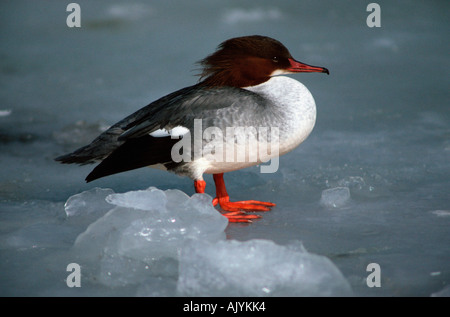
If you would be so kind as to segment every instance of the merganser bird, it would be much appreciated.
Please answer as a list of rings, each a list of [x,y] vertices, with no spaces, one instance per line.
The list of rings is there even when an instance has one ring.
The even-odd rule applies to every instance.
[[[203,178],[203,173],[212,174],[217,191],[213,202],[214,207],[218,204],[230,222],[248,222],[261,216],[245,213],[249,211],[267,211],[276,204],[253,200],[231,202],[224,183],[223,173],[255,165],[291,151],[306,139],[312,130],[316,120],[316,108],[314,99],[306,87],[295,79],[278,75],[306,72],[329,73],[328,69],[305,64],[295,60],[285,46],[276,40],[265,36],[254,35],[229,39],[221,44],[215,52],[199,62],[203,67],[199,83],[176,91],[153,102],[120,121],[101,134],[88,145],[55,159],[63,163],[77,163],[82,165],[97,162],[101,162],[86,178],[87,182],[106,176],[147,166],[161,168],[193,179],[196,193],[204,193],[206,184]],[[260,127],[273,129],[279,133],[267,136],[257,132]],[[251,146],[268,149],[251,157]],[[225,135],[231,127],[235,133],[232,139]],[[255,129],[246,129],[244,135],[240,127]],[[236,158],[243,153],[243,159]],[[245,142],[247,137],[252,142]]]

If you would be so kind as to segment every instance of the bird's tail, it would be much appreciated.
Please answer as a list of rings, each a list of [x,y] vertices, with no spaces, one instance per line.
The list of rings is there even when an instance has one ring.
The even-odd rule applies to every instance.
[[[64,164],[78,164],[82,165],[94,163],[102,160],[105,158],[122,144],[125,141],[119,141],[118,139],[119,135],[123,133],[123,130],[119,128],[111,128],[100,135],[91,143],[78,149],[71,153],[60,156],[54,159]]]

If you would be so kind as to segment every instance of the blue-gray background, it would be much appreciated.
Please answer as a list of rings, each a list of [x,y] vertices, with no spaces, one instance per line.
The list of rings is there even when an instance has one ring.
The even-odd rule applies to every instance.
[[[4,1],[0,3],[0,233],[3,241],[0,247],[0,295],[55,295],[51,291],[61,280],[47,273],[44,259],[49,251],[69,249],[77,235],[60,229],[65,223],[59,220],[64,213],[63,205],[69,196],[94,187],[110,188],[122,192],[155,186],[162,189],[177,188],[190,195],[195,192],[190,180],[156,170],[142,169],[84,184],[84,178],[92,167],[58,165],[53,158],[88,143],[100,130],[163,95],[196,82],[197,61],[210,54],[222,40],[237,36],[259,34],[276,38],[287,46],[295,58],[309,64],[327,67],[331,75],[303,74],[292,76],[308,87],[316,100],[318,115],[315,129],[305,143],[280,159],[280,170],[274,174],[259,174],[257,167],[225,175],[229,192],[233,200],[258,199],[276,202],[278,207],[250,226],[230,225],[226,231],[228,238],[242,240],[261,238],[283,244],[299,239],[308,251],[329,257],[349,281],[356,296],[427,296],[448,288],[450,281],[450,162],[449,57],[449,1],[378,1],[381,7],[381,28],[369,28],[366,24],[368,1],[210,1],[77,1],[81,7],[81,28],[67,28],[66,1]],[[340,208],[326,208],[320,202],[322,190],[342,186],[350,188],[351,200]],[[366,266],[372,262],[380,263],[382,271],[382,288],[368,288],[365,284]],[[207,177],[207,193],[215,194],[211,178]],[[127,289],[113,294],[130,295]],[[17,243],[9,243],[12,235]]]

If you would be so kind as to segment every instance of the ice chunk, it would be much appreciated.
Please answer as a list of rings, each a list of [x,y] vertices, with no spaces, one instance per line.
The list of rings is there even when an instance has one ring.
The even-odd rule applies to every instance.
[[[64,207],[66,214],[68,217],[84,215],[95,213],[105,212],[111,209],[111,205],[105,202],[105,197],[115,192],[112,189],[94,188],[93,189],[71,196],[66,202]]]
[[[435,211],[431,211],[431,213],[439,217],[449,217],[450,215],[450,211],[448,210],[433,210]]]
[[[164,192],[153,187],[146,190],[131,191],[126,193],[120,194],[112,194],[106,197],[106,201],[111,204],[122,207],[144,210],[153,210],[160,211],[164,210],[167,200]]]
[[[336,188],[327,189],[322,191],[320,203],[325,206],[327,207],[331,207],[336,208],[342,207],[348,203],[350,199],[350,191],[348,187],[334,187]]]
[[[12,111],[8,109],[9,110],[0,110],[0,117],[2,117],[9,116],[12,112]]]
[[[143,277],[145,277],[148,270],[148,265],[142,262],[131,259],[114,254],[105,254],[100,261],[100,267],[98,279],[101,284],[113,287],[117,287],[126,286],[132,284],[138,284]]]
[[[136,296],[141,297],[168,297],[176,295],[176,279],[171,279],[159,277],[152,277],[143,281],[137,291]]]
[[[148,190],[132,191],[122,194],[110,194],[105,198],[109,203],[116,205],[102,217],[93,223],[81,234],[77,238],[74,245],[76,252],[85,258],[94,259],[100,259],[101,265],[98,280],[105,285],[115,286],[129,283],[133,284],[138,281],[137,276],[144,274],[150,275],[155,274],[159,276],[164,275],[173,277],[177,275],[178,265],[173,263],[178,260],[178,255],[186,239],[204,239],[215,241],[226,239],[224,231],[229,221],[212,206],[212,198],[205,194],[196,194],[191,197],[178,190],[170,190],[164,191],[154,188]]]
[[[142,261],[116,254],[105,254],[99,261],[100,266],[96,275],[96,280],[100,282],[101,284],[112,287],[122,287],[130,285],[142,285],[149,282],[155,281],[156,278],[166,282],[175,281],[178,275],[178,264],[177,260],[170,258],[162,258],[154,261],[150,264]],[[173,296],[175,293],[175,287],[171,287]],[[155,285],[152,285],[148,288],[155,288]]]
[[[347,176],[342,179],[338,181],[339,186],[346,187],[356,190],[361,190],[366,187],[365,179],[359,176]]]
[[[325,257],[309,253],[301,247],[281,246],[269,240],[252,240],[244,242],[229,240],[213,243],[202,240],[187,241],[180,255],[179,277],[177,290],[181,296],[342,296],[351,295],[351,288],[341,273],[331,261]]]
[[[162,207],[158,210],[158,214],[150,213],[131,222],[127,228],[123,230],[118,246],[118,252],[123,255],[138,259],[143,259],[148,262],[152,260],[164,257],[168,257],[177,258],[180,249],[183,243],[186,238],[201,239],[207,239],[211,241],[216,241],[224,238],[224,231],[228,223],[227,219],[221,215],[213,208],[210,197],[206,195],[194,194],[191,198],[179,190],[169,190],[167,194],[159,190],[157,191],[162,194],[156,204],[160,204],[163,199],[167,204],[170,197],[170,208]],[[138,206],[143,202],[138,199]],[[147,204],[154,201],[152,198]]]
[[[439,291],[431,294],[431,297],[450,297],[450,285],[448,285]]]
[[[155,260],[150,264],[146,262],[117,254],[110,253],[106,253],[99,261],[100,266],[98,270],[96,280],[98,280],[101,284],[112,287],[121,287],[129,285],[141,285],[144,283],[151,282],[157,278],[168,283],[176,279],[178,272],[178,263],[176,259],[166,257]],[[175,294],[174,289],[172,294]]]

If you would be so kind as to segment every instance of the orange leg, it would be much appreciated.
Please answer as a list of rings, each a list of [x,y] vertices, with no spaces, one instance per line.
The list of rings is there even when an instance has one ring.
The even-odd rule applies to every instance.
[[[261,208],[262,206],[255,205],[256,203],[261,204],[266,204],[266,206],[273,206],[276,204],[255,201],[239,202],[233,203],[229,202],[229,198],[226,192],[225,186],[223,182],[223,174],[216,174],[221,176],[223,186],[218,187],[216,179],[216,175],[214,175],[214,179],[216,183],[216,190],[218,198],[214,198],[213,205],[216,206],[218,202],[222,209],[229,212],[222,213],[224,216],[228,218],[229,222],[251,222],[252,219],[257,219],[262,217],[258,215],[250,215],[245,213],[241,211],[242,208],[238,208],[238,204],[244,204],[248,211],[250,206],[255,206]],[[206,185],[206,182],[203,180],[198,180],[194,182],[196,193],[204,193]],[[251,210],[256,211],[266,211],[270,209],[264,206],[264,209],[251,208]],[[229,204],[233,204],[233,207],[229,208]],[[226,197],[220,196],[225,193]],[[220,195],[219,194],[219,188],[220,190]]]
[[[199,181],[195,181],[194,184],[195,189],[196,193],[205,193],[206,183],[204,180],[197,180]]]
[[[213,201],[214,206],[215,205],[219,204],[222,209],[228,211],[242,211],[240,210],[249,211],[269,211],[271,206],[272,208],[276,204],[269,202],[264,202],[253,200],[242,201],[234,202],[230,202],[228,193],[227,193],[223,177],[223,173],[218,174],[214,174],[213,178],[215,182],[216,190],[216,197]]]

